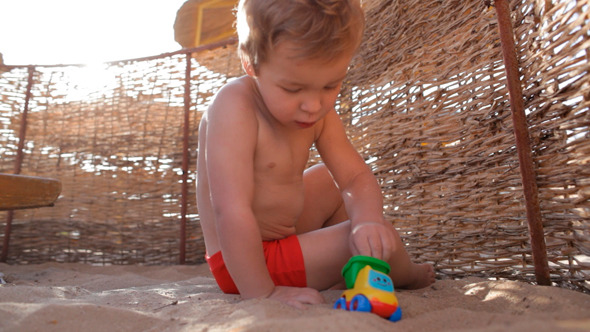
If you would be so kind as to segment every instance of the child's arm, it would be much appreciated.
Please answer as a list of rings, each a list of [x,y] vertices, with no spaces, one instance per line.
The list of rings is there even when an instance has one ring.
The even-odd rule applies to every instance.
[[[207,114],[207,135],[206,160],[209,180],[211,200],[216,220],[219,241],[226,266],[243,298],[270,297],[297,306],[303,303],[318,303],[323,299],[317,291],[309,289],[292,289],[275,286],[269,275],[263,253],[262,242],[258,224],[251,208],[254,194],[253,159],[257,137],[257,121],[256,116],[243,100],[239,95],[241,90],[234,86],[232,90],[222,89]]]
[[[352,254],[360,254],[388,260],[392,250],[400,245],[396,241],[389,231],[385,231],[384,227],[391,227],[383,218],[383,200],[381,190],[373,174],[362,158],[349,141],[339,116],[335,111],[331,111],[325,118],[324,124],[316,144],[323,160],[332,174],[340,189],[346,208],[347,212],[352,224],[351,245]]]
[[[256,142],[257,121],[254,114],[245,107],[245,103],[235,102],[241,99],[234,96],[242,90],[235,84],[226,87],[219,92],[207,113],[207,135],[206,160],[209,180],[211,200],[217,227],[218,237],[225,263],[241,294],[246,298],[267,296],[272,292],[274,287],[266,268],[258,225],[251,209],[254,187],[252,158]]]

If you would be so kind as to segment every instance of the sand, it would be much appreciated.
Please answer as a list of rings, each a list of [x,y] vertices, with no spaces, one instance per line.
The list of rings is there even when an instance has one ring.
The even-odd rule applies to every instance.
[[[46,263],[39,265],[0,265],[6,284],[0,285],[0,331],[279,331],[532,331],[590,331],[590,295],[562,288],[537,286],[515,281],[493,281],[476,278],[457,280],[438,280],[433,286],[418,290],[396,290],[403,313],[402,321],[394,323],[369,313],[356,313],[332,309],[332,305],[342,292],[333,290],[322,293],[328,303],[319,305],[309,305],[304,311],[268,299],[242,300],[238,296],[223,294],[216,285],[206,265],[188,266],[93,266],[81,264]]]

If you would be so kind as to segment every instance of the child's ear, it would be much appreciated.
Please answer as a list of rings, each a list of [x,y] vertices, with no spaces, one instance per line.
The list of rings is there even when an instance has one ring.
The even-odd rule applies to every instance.
[[[249,59],[242,59],[242,66],[247,75],[251,76],[252,77],[256,77],[256,73],[252,64],[250,60],[249,62]]]

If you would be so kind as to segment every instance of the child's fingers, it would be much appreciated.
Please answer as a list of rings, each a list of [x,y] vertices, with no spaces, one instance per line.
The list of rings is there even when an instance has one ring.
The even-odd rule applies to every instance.
[[[303,291],[299,297],[299,299],[302,303],[311,304],[318,304],[325,303],[325,300],[321,294],[316,289],[310,288],[303,288],[304,291]]]
[[[357,232],[356,232],[352,235],[350,243],[351,251],[353,255],[362,255],[371,256],[371,246],[369,242],[369,238],[365,236],[363,236]]]
[[[358,254],[363,255],[371,256],[373,244],[372,243],[373,231],[374,223],[364,223],[357,226],[353,228],[351,235],[351,241],[353,246],[358,252]]]
[[[382,257],[381,259],[387,262],[389,261],[392,256],[392,253],[394,249],[395,241],[394,236],[389,231],[385,231],[383,236],[385,237],[382,240]]]
[[[277,286],[269,298],[282,302],[299,309],[306,309],[305,304],[320,304],[325,303],[325,300],[321,294],[316,290],[312,288],[303,288],[293,287]]]
[[[379,259],[383,259],[384,254],[383,252],[384,246],[382,242],[383,242],[381,236],[374,236],[371,240],[371,247],[370,245],[371,253],[371,257],[377,258]]]
[[[304,304],[302,302],[294,300],[290,300],[285,303],[291,306],[301,310],[305,310],[306,308]]]
[[[376,257],[388,262],[392,256],[394,250],[396,245],[396,240],[392,231],[385,225],[383,230],[380,234],[380,240],[379,238],[380,243],[379,248],[375,250],[380,250],[380,257]]]
[[[351,250],[353,255],[364,255],[373,257],[387,261],[391,258],[395,243],[395,239],[390,229],[387,229],[388,226],[377,223],[370,223],[356,226],[352,233]]]

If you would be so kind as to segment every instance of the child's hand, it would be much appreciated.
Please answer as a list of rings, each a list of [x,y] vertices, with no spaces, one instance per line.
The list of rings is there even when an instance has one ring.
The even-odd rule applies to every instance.
[[[304,304],[317,304],[326,303],[323,297],[317,290],[310,288],[289,287],[283,286],[276,286],[274,290],[268,297],[270,299],[276,300],[281,302],[292,306],[299,309],[305,309]]]
[[[386,261],[390,259],[393,250],[396,250],[396,239],[393,234],[391,226],[380,222],[369,222],[357,225],[353,228],[350,239],[350,247],[353,255],[362,255],[374,257]]]

